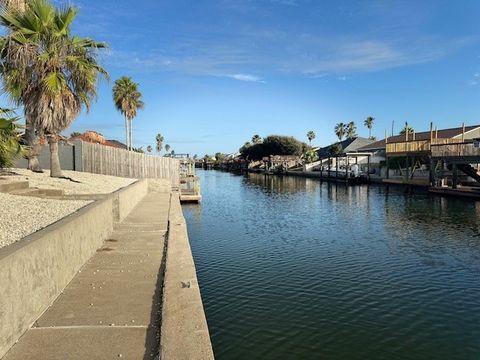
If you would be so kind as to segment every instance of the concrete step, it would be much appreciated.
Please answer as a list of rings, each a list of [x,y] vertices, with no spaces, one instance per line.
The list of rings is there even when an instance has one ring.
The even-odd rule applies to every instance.
[[[1,183],[0,181],[0,192],[9,193],[13,191],[15,191],[29,188],[29,182],[27,181],[11,181],[13,182]]]
[[[65,195],[65,191],[61,189],[38,189],[42,195],[44,195],[48,197],[53,196],[51,197],[63,196]]]
[[[37,196],[42,195],[39,189],[37,188],[24,188],[26,189],[21,189],[8,192],[12,195],[27,196]]]
[[[45,198],[51,197],[56,198],[60,198],[64,196],[64,190],[56,189],[50,189],[28,188],[24,188],[22,189],[14,190],[9,192],[9,194],[23,196],[29,196]]]

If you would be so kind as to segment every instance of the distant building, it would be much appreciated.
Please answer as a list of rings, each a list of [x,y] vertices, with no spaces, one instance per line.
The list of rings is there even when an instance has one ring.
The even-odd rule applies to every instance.
[[[376,141],[369,139],[361,137],[354,137],[356,138],[347,139],[319,149],[318,148],[317,153],[320,159],[325,159],[334,156],[341,156],[353,152],[357,152],[361,148],[370,145]],[[338,149],[338,153],[334,153],[337,151]]]
[[[73,141],[78,140],[86,142],[99,144],[116,148],[124,149],[128,149],[126,145],[116,140],[108,140],[101,134],[95,131],[89,130],[82,134],[75,136],[69,138],[68,141]]]

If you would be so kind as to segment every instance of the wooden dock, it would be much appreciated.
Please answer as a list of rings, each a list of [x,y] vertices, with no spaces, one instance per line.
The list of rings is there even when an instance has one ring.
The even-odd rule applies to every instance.
[[[454,189],[453,189],[449,187],[433,187],[429,189],[430,193],[447,196],[466,197],[480,200],[480,188],[476,187],[462,187]]]
[[[186,156],[180,155],[180,188],[179,186],[180,194],[180,199],[181,203],[199,203],[202,198],[200,188],[200,181],[199,177],[195,173],[195,161],[187,155]]]

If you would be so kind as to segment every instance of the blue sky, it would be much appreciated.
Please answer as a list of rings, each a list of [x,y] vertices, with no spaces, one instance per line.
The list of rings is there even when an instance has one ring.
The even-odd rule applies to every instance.
[[[417,130],[427,130],[431,120],[440,128],[480,123],[480,33],[478,23],[480,0],[399,1],[395,0],[168,0],[72,0],[81,10],[75,26],[75,32],[109,43],[110,49],[101,58],[113,81],[101,83],[98,101],[89,114],[82,114],[68,131],[98,130],[109,138],[123,139],[123,120],[111,101],[111,88],[115,79],[123,75],[132,76],[140,85],[146,106],[134,122],[134,141],[136,146],[153,145],[156,133],[162,133],[176,152],[199,154],[235,151],[253,135],[286,134],[305,140],[307,131],[313,130],[318,134],[314,144],[325,145],[335,140],[333,129],[337,122],[357,121],[360,135],[368,136],[368,131],[363,126],[363,120],[370,115],[376,118],[373,134],[380,138],[395,120],[397,133],[406,120]]]

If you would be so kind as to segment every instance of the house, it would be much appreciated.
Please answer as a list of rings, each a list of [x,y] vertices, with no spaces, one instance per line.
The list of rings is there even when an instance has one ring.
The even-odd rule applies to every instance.
[[[304,171],[318,171],[326,168],[329,169],[338,169],[336,168],[344,169],[354,164],[363,164],[368,167],[370,153],[362,154],[358,154],[357,150],[362,147],[374,142],[374,140],[361,137],[356,137],[337,142],[328,146],[316,149],[319,159],[319,161],[304,165]]]
[[[326,159],[332,157],[339,156],[343,156],[348,153],[356,152],[358,149],[373,143],[376,141],[369,139],[361,137],[356,137],[337,142],[326,147],[321,148],[316,151],[320,159]]]
[[[480,138],[480,124],[474,126],[470,126],[436,130],[414,133],[392,136],[385,139],[368,144],[358,149],[359,152],[371,152],[381,154],[392,156],[399,155],[404,155],[408,153],[426,153],[430,152],[432,143],[449,143],[461,142],[464,140],[471,140]],[[407,143],[410,144],[407,148]]]
[[[68,141],[82,141],[92,143],[99,144],[116,148],[127,149],[126,145],[116,140],[108,140],[101,134],[95,131],[89,130],[82,134],[74,136],[69,138]]]
[[[358,152],[370,153],[374,157],[385,162],[383,177],[389,181],[391,177],[401,178],[403,183],[428,185],[434,182],[436,177],[445,178],[449,168],[454,169],[455,176],[452,182],[456,184],[456,167],[467,175],[475,179],[480,178],[470,164],[480,160],[480,151],[475,149],[476,140],[480,139],[480,125],[464,126],[453,128],[426,131],[417,133],[413,132],[390,137],[359,148]],[[391,171],[386,171],[387,167]]]

